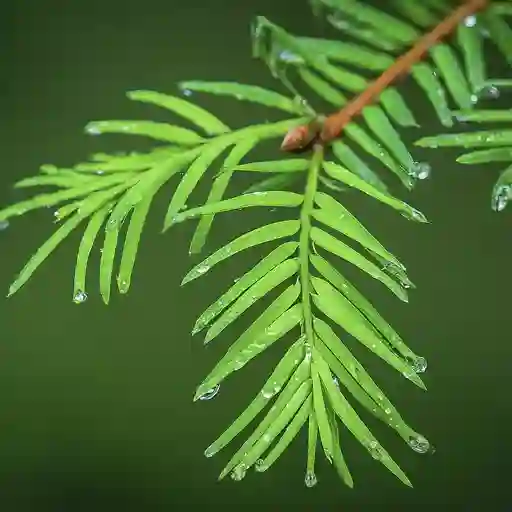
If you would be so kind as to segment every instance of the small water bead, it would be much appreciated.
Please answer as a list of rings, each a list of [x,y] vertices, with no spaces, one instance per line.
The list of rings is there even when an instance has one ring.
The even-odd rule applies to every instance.
[[[289,50],[284,50],[280,52],[278,57],[281,62],[290,63],[294,63],[299,64],[304,63],[304,60],[298,55]]]
[[[80,304],[86,301],[88,297],[86,292],[81,290],[78,290],[75,294],[73,298],[73,302],[77,304]]]
[[[9,226],[9,221],[7,220],[3,220],[1,221],[0,222],[0,231],[6,230]]]
[[[193,92],[191,90],[187,89],[182,89],[182,94],[187,97],[188,97],[192,96]]]
[[[464,25],[469,28],[475,27],[477,23],[477,19],[475,15],[469,15],[471,16],[467,16],[464,20]]]
[[[121,294],[122,293],[127,293],[130,284],[128,280],[124,279],[120,280],[118,280],[118,288]]]
[[[311,488],[317,485],[318,481],[315,473],[311,471],[308,471],[305,476],[305,480],[304,480],[306,487]]]
[[[492,209],[497,212],[503,211],[507,205],[511,195],[511,189],[512,191],[511,185],[502,185],[497,187],[493,194],[492,201]]]
[[[487,85],[480,90],[478,94],[479,98],[488,99],[495,99],[499,98],[500,94],[500,93],[499,89],[495,86],[491,85]]]
[[[427,179],[431,174],[431,165],[426,162],[415,162],[414,166],[410,171],[412,176],[417,179],[422,180]]]
[[[255,464],[255,471],[258,472],[262,472],[266,470],[268,468],[263,459],[258,459]]]
[[[231,473],[231,478],[235,481],[240,481],[245,477],[247,470],[246,465],[242,463],[235,467]]]
[[[85,128],[86,133],[90,135],[99,135],[102,133],[101,130],[97,127],[93,125],[90,125]]]
[[[432,450],[429,441],[423,436],[418,434],[414,436],[410,436],[408,440],[408,444],[415,452],[419,453],[424,454]]]
[[[426,359],[423,357],[417,357],[414,361],[412,367],[413,370],[417,373],[424,373],[426,370],[428,365]]]
[[[215,387],[207,391],[202,395],[199,398],[199,400],[211,400],[218,394],[220,387],[218,383]]]
[[[263,397],[263,398],[268,399],[272,398],[275,395],[281,390],[281,386],[277,383],[273,383],[273,385],[268,387],[266,386],[262,389],[261,393]]]
[[[205,264],[201,264],[196,267],[195,271],[198,275],[202,275],[209,271],[210,267],[209,265]]]
[[[380,460],[382,457],[382,449],[377,441],[370,441],[372,442],[368,443],[367,448],[371,456],[376,460]]]

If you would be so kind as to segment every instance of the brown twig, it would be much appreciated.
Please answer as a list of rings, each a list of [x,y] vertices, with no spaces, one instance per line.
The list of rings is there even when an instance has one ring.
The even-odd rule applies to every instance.
[[[325,145],[339,136],[342,132],[344,127],[368,105],[372,103],[385,89],[399,77],[408,72],[413,65],[419,61],[430,48],[452,32],[462,20],[487,6],[489,0],[466,0],[464,4],[455,9],[432,30],[417,41],[412,48],[400,57],[361,93],[340,110],[328,116],[322,124],[321,129],[318,129],[318,124],[299,126],[286,135],[281,146],[284,151],[294,151],[302,149],[310,145],[313,140],[317,138]],[[315,134],[314,130],[318,130]]]

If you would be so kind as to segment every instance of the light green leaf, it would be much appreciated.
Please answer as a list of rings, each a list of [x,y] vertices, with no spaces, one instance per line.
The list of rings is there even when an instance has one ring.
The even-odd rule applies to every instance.
[[[270,446],[270,445],[292,420],[303,404],[304,404],[302,412],[299,417],[307,418],[307,413],[311,407],[311,385],[308,380],[302,384],[282,411],[272,422],[267,429],[263,436],[259,438],[234,469],[235,478],[238,470],[244,472],[255,464]]]
[[[165,217],[164,225],[169,225],[178,212],[184,208],[188,199],[200,180],[213,162],[232,142],[226,138],[217,138],[203,147],[201,153],[194,161],[189,168],[184,174],[177,188],[173,195]]]
[[[202,330],[227,307],[238,297],[274,268],[292,255],[296,250],[298,246],[298,242],[286,242],[275,249],[250,270],[236,281],[233,285],[202,313],[196,321],[193,329],[192,334],[196,334]]]
[[[201,143],[205,140],[192,130],[164,123],[149,121],[125,120],[117,120],[115,121],[93,121],[87,124],[85,128],[86,132],[90,134],[97,135],[105,133],[119,133],[137,135],[149,137],[153,139],[172,143],[184,146],[194,146]]]
[[[101,227],[104,223],[113,203],[108,203],[95,212],[90,219],[87,227],[84,232],[78,251],[74,279],[74,284],[73,299],[75,303],[83,303],[87,296],[86,291],[86,274],[90,253]]]
[[[257,228],[238,237],[216,251],[204,260],[192,268],[183,279],[181,285],[185,284],[203,275],[210,270],[213,266],[230,257],[244,250],[266,242],[275,240],[291,236],[298,232],[300,225],[300,221],[296,220],[281,221]]]
[[[130,219],[125,239],[120,266],[117,278],[119,292],[124,294],[128,292],[131,284],[131,279],[142,232],[149,210],[153,197],[149,196],[137,204],[134,209]]]
[[[142,153],[134,152],[127,155],[116,155],[96,154],[91,156],[91,161],[76,164],[73,168],[81,173],[113,173],[131,171],[141,171],[149,169],[164,161],[189,149],[176,146],[166,146],[162,147],[158,147],[146,153]]]
[[[495,161],[502,162],[502,161],[507,162],[512,161],[512,147],[507,147],[503,148],[499,148],[484,150],[473,151],[462,155],[457,158],[456,161],[463,164],[476,164],[487,163]]]
[[[512,145],[512,130],[503,129],[501,130],[491,130],[466,133],[446,134],[437,136],[425,137],[415,142],[416,146],[433,148],[444,147],[462,147],[466,148],[491,146]]]
[[[313,243],[333,254],[348,261],[384,284],[402,301],[408,302],[407,293],[400,284],[395,281],[373,263],[356,251],[333,236],[317,227],[311,228],[311,239]]]
[[[297,193],[280,191],[268,191],[266,192],[256,192],[242,195],[215,203],[190,209],[179,213],[172,219],[172,223],[164,227],[164,230],[169,228],[173,224],[179,223],[198,216],[242,209],[249,207],[263,206],[268,207],[297,207],[303,202],[303,196]]]
[[[180,89],[184,91],[191,91],[204,92],[219,95],[233,96],[240,101],[247,101],[278,109],[289,113],[303,115],[304,111],[300,103],[277,92],[252,85],[242,84],[234,82],[185,81],[184,81],[179,83]]]
[[[312,368],[313,400],[314,410],[319,432],[322,445],[327,459],[332,463],[333,453],[333,439],[332,432],[324,400],[321,382],[315,366],[313,364]]]
[[[339,440],[339,431],[337,423],[337,419],[334,412],[329,411],[329,420],[331,427],[333,438],[333,462],[338,474],[342,480],[349,488],[353,488],[354,482],[344,458],[340,445]]]
[[[297,259],[288,259],[279,264],[271,270],[238,298],[213,324],[206,333],[204,344],[208,343],[217,336],[228,326],[245,312],[252,305],[276,287],[298,272],[299,268],[299,264]],[[279,314],[283,313],[298,298],[299,288],[296,293],[292,291],[293,301],[288,305]],[[275,318],[280,315],[275,315]]]
[[[234,439],[257,415],[269,402],[272,397],[279,393],[304,356],[303,340],[299,339],[289,348],[265,383],[261,390],[255,397],[251,403],[219,438],[210,445],[205,451],[206,458],[214,455]]]
[[[322,165],[327,174],[331,177],[349,186],[356,188],[361,191],[390,206],[397,210],[404,216],[410,220],[414,220],[418,222],[428,222],[424,215],[420,212],[406,203],[380,191],[352,173],[345,168],[333,162],[324,161]]]
[[[409,444],[411,438],[415,438],[419,435],[406,424],[396,409],[362,366],[338,337],[326,322],[316,318],[314,324],[316,332],[322,341],[316,344],[316,348],[338,378],[340,383],[369,411],[392,428]]]
[[[139,179],[135,176],[126,174],[123,176],[116,175],[112,176],[99,177],[93,181],[82,184],[79,187],[62,190],[55,192],[37,195],[27,200],[21,201],[8,207],[0,211],[0,221],[16,216],[22,215],[32,210],[44,207],[50,207],[71,199],[86,196],[90,196],[94,192],[111,188],[110,190],[115,190],[116,194],[128,188]],[[85,201],[89,200],[86,197]]]
[[[420,62],[413,65],[411,69],[411,75],[420,87],[426,94],[427,98],[432,105],[441,123],[447,127],[452,127],[454,123],[452,115],[446,95],[445,89],[433,68],[428,64],[424,62]]]
[[[336,61],[348,63],[366,70],[383,71],[393,64],[394,60],[390,55],[380,51],[369,49],[359,44],[319,38],[303,37],[298,37],[298,42],[310,51],[323,55],[329,59]]]
[[[368,450],[372,457],[379,461],[390,471],[406,485],[413,487],[408,478],[379,443],[357,414],[343,395],[336,387],[333,381],[331,373],[327,364],[321,357],[321,355],[313,347],[313,365],[317,368],[323,384],[332,406],[337,415],[358,441]]]
[[[471,92],[466,78],[455,53],[447,44],[439,43],[430,48],[430,54],[439,72],[443,78],[447,87],[458,106],[462,109],[470,109],[472,106]]]
[[[118,202],[114,208],[107,225],[107,229],[117,229],[122,223],[134,206],[144,198],[153,197],[164,184],[174,175],[180,171],[197,157],[201,149],[189,150],[189,151],[174,155],[145,172],[142,176],[137,176],[137,180]]]
[[[244,456],[265,433],[268,429],[281,414],[287,405],[300,388],[305,386],[306,389],[311,389],[310,370],[310,363],[308,359],[304,358],[297,368],[276,400],[264,418],[256,428],[252,435],[247,439],[237,451],[222,471],[219,477],[221,479],[231,472],[234,467],[242,460]]]
[[[234,371],[241,369],[248,362],[283,336],[301,322],[302,318],[302,308],[300,304],[295,304],[273,322],[257,336],[251,339],[243,335],[233,344],[225,355],[214,368],[197,389],[194,400],[198,399],[208,391],[221,382]],[[266,310],[272,312],[272,305]],[[280,302],[280,296],[274,302]],[[288,295],[289,290],[283,292]]]
[[[190,254],[198,254],[203,248],[207,237],[213,223],[214,215],[203,215],[199,221],[191,241],[189,251]],[[224,163],[224,167],[232,167],[239,163],[241,159],[255,147],[259,140],[248,138],[237,142],[228,155]],[[211,204],[222,200],[224,194],[228,186],[233,173],[228,171],[218,175],[215,179],[205,204]]]
[[[47,240],[30,259],[20,272],[17,277],[10,286],[7,297],[11,296],[15,293],[25,284],[35,271],[67,236],[85,219],[81,215],[76,214],[69,219],[52,235]]]
[[[331,146],[334,154],[346,168],[363,180],[378,190],[386,194],[388,193],[388,188],[376,173],[370,169],[362,159],[346,144],[336,139]]]
[[[411,189],[413,185],[412,179],[407,170],[402,167],[384,148],[384,147],[357,124],[353,122],[349,122],[344,128],[344,132],[367,152],[381,162],[399,178],[402,183],[406,188]]]
[[[119,235],[119,228],[113,229],[105,230],[105,235],[103,247],[101,252],[100,267],[100,293],[105,304],[109,304],[111,289],[111,285],[113,270],[114,260],[116,252]]]
[[[297,435],[302,427],[308,419],[312,409],[311,394],[302,404],[300,408],[288,425],[282,435],[265,457],[263,460],[258,460],[255,469],[259,472],[266,471],[277,459],[284,451]]]
[[[156,105],[172,111],[195,124],[209,135],[219,135],[230,131],[230,128],[215,116],[206,110],[184,99],[169,95],[157,92],[145,90],[135,90],[127,93],[128,98],[132,100],[139,101]]]
[[[470,85],[471,92],[476,93],[483,89],[486,79],[485,61],[483,47],[483,33],[475,27],[469,27],[464,23],[460,23],[457,28],[457,34],[458,42],[462,52],[464,63],[464,68],[467,72],[467,78]]]
[[[22,269],[15,280],[11,285],[9,290],[8,297],[14,294],[24,285],[37,269],[65,238],[84,220],[111,200],[120,191],[120,187],[114,187],[111,189],[98,191],[82,201],[80,209],[70,218],[43,244],[39,248]]]
[[[14,184],[14,188],[24,188],[38,186],[55,186],[61,188],[77,188],[87,183],[91,183],[92,180],[96,180],[94,176],[85,175],[69,170],[61,169],[57,174],[45,175],[38,175],[22,179]]]
[[[309,159],[295,158],[287,159],[271,161],[254,162],[237,166],[230,169],[226,167],[226,170],[247,171],[267,173],[301,172],[307,170],[310,164]]]
[[[313,298],[315,304],[321,311],[363,344],[371,351],[389,364],[398,371],[406,378],[414,383],[419,387],[425,389],[423,382],[410,365],[394,353],[372,325],[359,311],[359,310],[331,285],[322,279],[313,277],[312,282],[317,294]]]
[[[278,190],[285,190],[295,183],[304,174],[298,173],[283,173],[279,174],[273,175],[268,178],[259,181],[247,188],[243,193],[248,194],[258,192],[264,192]]]
[[[310,260],[313,265],[324,278],[329,282],[351,302],[373,325],[386,339],[386,340],[404,359],[412,361],[417,361],[419,357],[406,345],[398,334],[384,319],[367,299],[335,268],[326,260],[315,254],[310,254]]]
[[[371,131],[386,145],[394,156],[407,171],[412,171],[415,163],[410,153],[405,145],[402,141],[402,138],[392,125],[387,116],[380,107],[370,105],[363,109],[362,114]]]
[[[357,241],[364,247],[376,253],[386,260],[402,268],[405,268],[403,264],[380,244],[380,243],[344,206],[335,199],[329,195],[321,192],[317,192],[314,201],[322,210],[314,210],[313,215],[315,219]]]

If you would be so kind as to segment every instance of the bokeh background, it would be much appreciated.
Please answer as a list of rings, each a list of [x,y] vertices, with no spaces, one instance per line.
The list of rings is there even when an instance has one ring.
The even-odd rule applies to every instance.
[[[413,480],[414,490],[403,487],[344,432],[345,451],[356,482],[354,490],[346,489],[324,461],[317,466],[318,485],[310,490],[304,486],[305,435],[300,436],[268,473],[250,474],[240,483],[215,479],[232,452],[231,447],[208,461],[203,451],[251,399],[281,353],[282,344],[229,379],[214,400],[192,403],[194,388],[218,360],[243,322],[207,348],[189,334],[197,315],[265,252],[257,250],[219,267],[211,275],[180,289],[180,280],[192,264],[187,252],[193,223],[159,234],[169,195],[164,193],[155,203],[142,242],[130,293],[125,297],[114,293],[110,306],[103,306],[97,292],[97,254],[89,275],[89,300],[79,307],[72,302],[72,278],[79,233],[69,239],[14,298],[0,300],[0,501],[5,512],[159,511],[197,507],[244,507],[265,510],[407,510],[424,506],[439,510],[509,510],[509,468],[512,452],[510,382],[510,213],[496,214],[490,210],[490,192],[499,168],[455,165],[456,151],[414,150],[416,158],[430,161],[433,175],[408,194],[390,179],[394,192],[426,213],[432,224],[419,226],[356,194],[347,192],[346,202],[378,238],[405,262],[416,287],[407,306],[351,268],[347,272],[416,351],[429,360],[425,394],[366,354],[360,355],[408,421],[434,443],[437,452],[426,456],[416,454],[370,418],[367,422]],[[249,22],[260,13],[302,35],[332,34],[313,18],[306,2],[271,0],[255,2],[189,0],[185,2],[154,0],[65,1],[5,0],[0,18],[0,126],[1,142],[0,205],[25,197],[11,183],[35,172],[42,163],[71,164],[96,151],[145,149],[149,142],[127,137],[82,135],[83,125],[94,119],[166,118],[158,109],[129,102],[123,94],[130,89],[151,89],[173,93],[178,79],[234,80],[277,88],[263,64],[250,58]],[[7,230],[0,232],[0,287],[5,291],[20,268],[52,231],[52,210],[41,210],[13,221]],[[259,224],[280,218],[281,212],[252,212],[218,216],[208,250]],[[200,99],[235,127],[276,115],[234,102]],[[420,92],[406,82],[402,87],[423,126],[404,135],[407,141],[441,130]],[[491,51],[488,59],[496,76],[508,76],[500,58]],[[260,150],[259,159],[276,157],[274,148]],[[512,98],[502,95],[497,103],[506,106]]]

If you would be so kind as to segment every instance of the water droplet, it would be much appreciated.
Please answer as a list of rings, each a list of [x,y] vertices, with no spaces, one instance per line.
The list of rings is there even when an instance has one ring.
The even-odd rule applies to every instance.
[[[130,284],[128,280],[124,279],[120,280],[118,280],[118,288],[120,292],[121,293],[125,293],[128,291],[129,287]]]
[[[196,267],[195,271],[198,275],[202,275],[209,271],[210,267],[208,264],[200,264]]]
[[[495,86],[491,85],[486,85],[488,86],[485,86],[480,90],[478,94],[479,98],[488,99],[495,99],[499,98],[500,94],[500,93],[499,89]]]
[[[302,63],[304,62],[302,58],[298,55],[289,50],[284,50],[279,53],[278,57],[281,62],[290,63]]]
[[[85,291],[79,290],[75,293],[75,294],[73,298],[73,302],[77,304],[80,304],[86,301],[88,297]]]
[[[192,96],[193,92],[191,90],[187,89],[182,89],[182,94],[187,97],[188,97]]]
[[[384,410],[385,414],[389,414],[387,415],[391,414],[391,409],[389,408],[387,408]]]
[[[409,437],[408,442],[409,445],[415,452],[423,454],[428,452],[430,449],[430,444],[428,440],[424,436],[417,434],[417,435]]]
[[[413,220],[426,223],[427,221],[426,217],[418,210],[412,207],[410,207],[407,212],[404,213],[405,216],[410,219]]]
[[[475,15],[469,15],[471,16],[467,16],[464,20],[464,25],[469,28],[473,27],[476,25],[477,21],[477,19]]]
[[[500,212],[504,210],[508,203],[510,196],[511,189],[511,185],[501,185],[496,188],[493,194],[492,201],[492,209],[497,212]]]
[[[317,485],[318,481],[315,473],[311,471],[308,471],[305,476],[305,480],[304,480],[306,487],[311,488]]]
[[[265,463],[263,459],[258,459],[255,464],[255,471],[260,472],[261,472],[265,471],[268,467]]]
[[[410,170],[410,174],[415,178],[420,179],[418,180],[423,180],[429,177],[431,173],[431,166],[426,162],[415,162],[414,167]]]
[[[237,371],[241,369],[245,365],[245,361],[244,360],[240,360],[236,359],[233,366],[235,371]]]
[[[204,452],[205,457],[208,458],[210,458],[218,451],[214,449],[213,445],[210,445]]]
[[[100,129],[95,125],[87,125],[85,129],[86,133],[90,135],[99,135],[102,133]]]
[[[381,448],[378,442],[374,440],[368,443],[367,448],[371,456],[376,460],[382,459],[382,455]]]
[[[216,386],[207,391],[198,398],[201,400],[210,400],[214,398],[218,393],[220,388],[219,384],[216,385]]]
[[[416,357],[412,365],[413,370],[417,373],[423,373],[426,371],[427,367],[427,362],[425,358],[423,357]]]
[[[0,222],[0,231],[6,230],[9,226],[9,221],[7,220],[3,220],[1,221]]]
[[[339,387],[339,381],[337,377],[333,377],[333,382],[338,389],[339,389],[340,385]]]
[[[234,469],[231,473],[231,478],[235,481],[240,481],[245,477],[247,470],[246,465],[242,463],[237,466]]]

